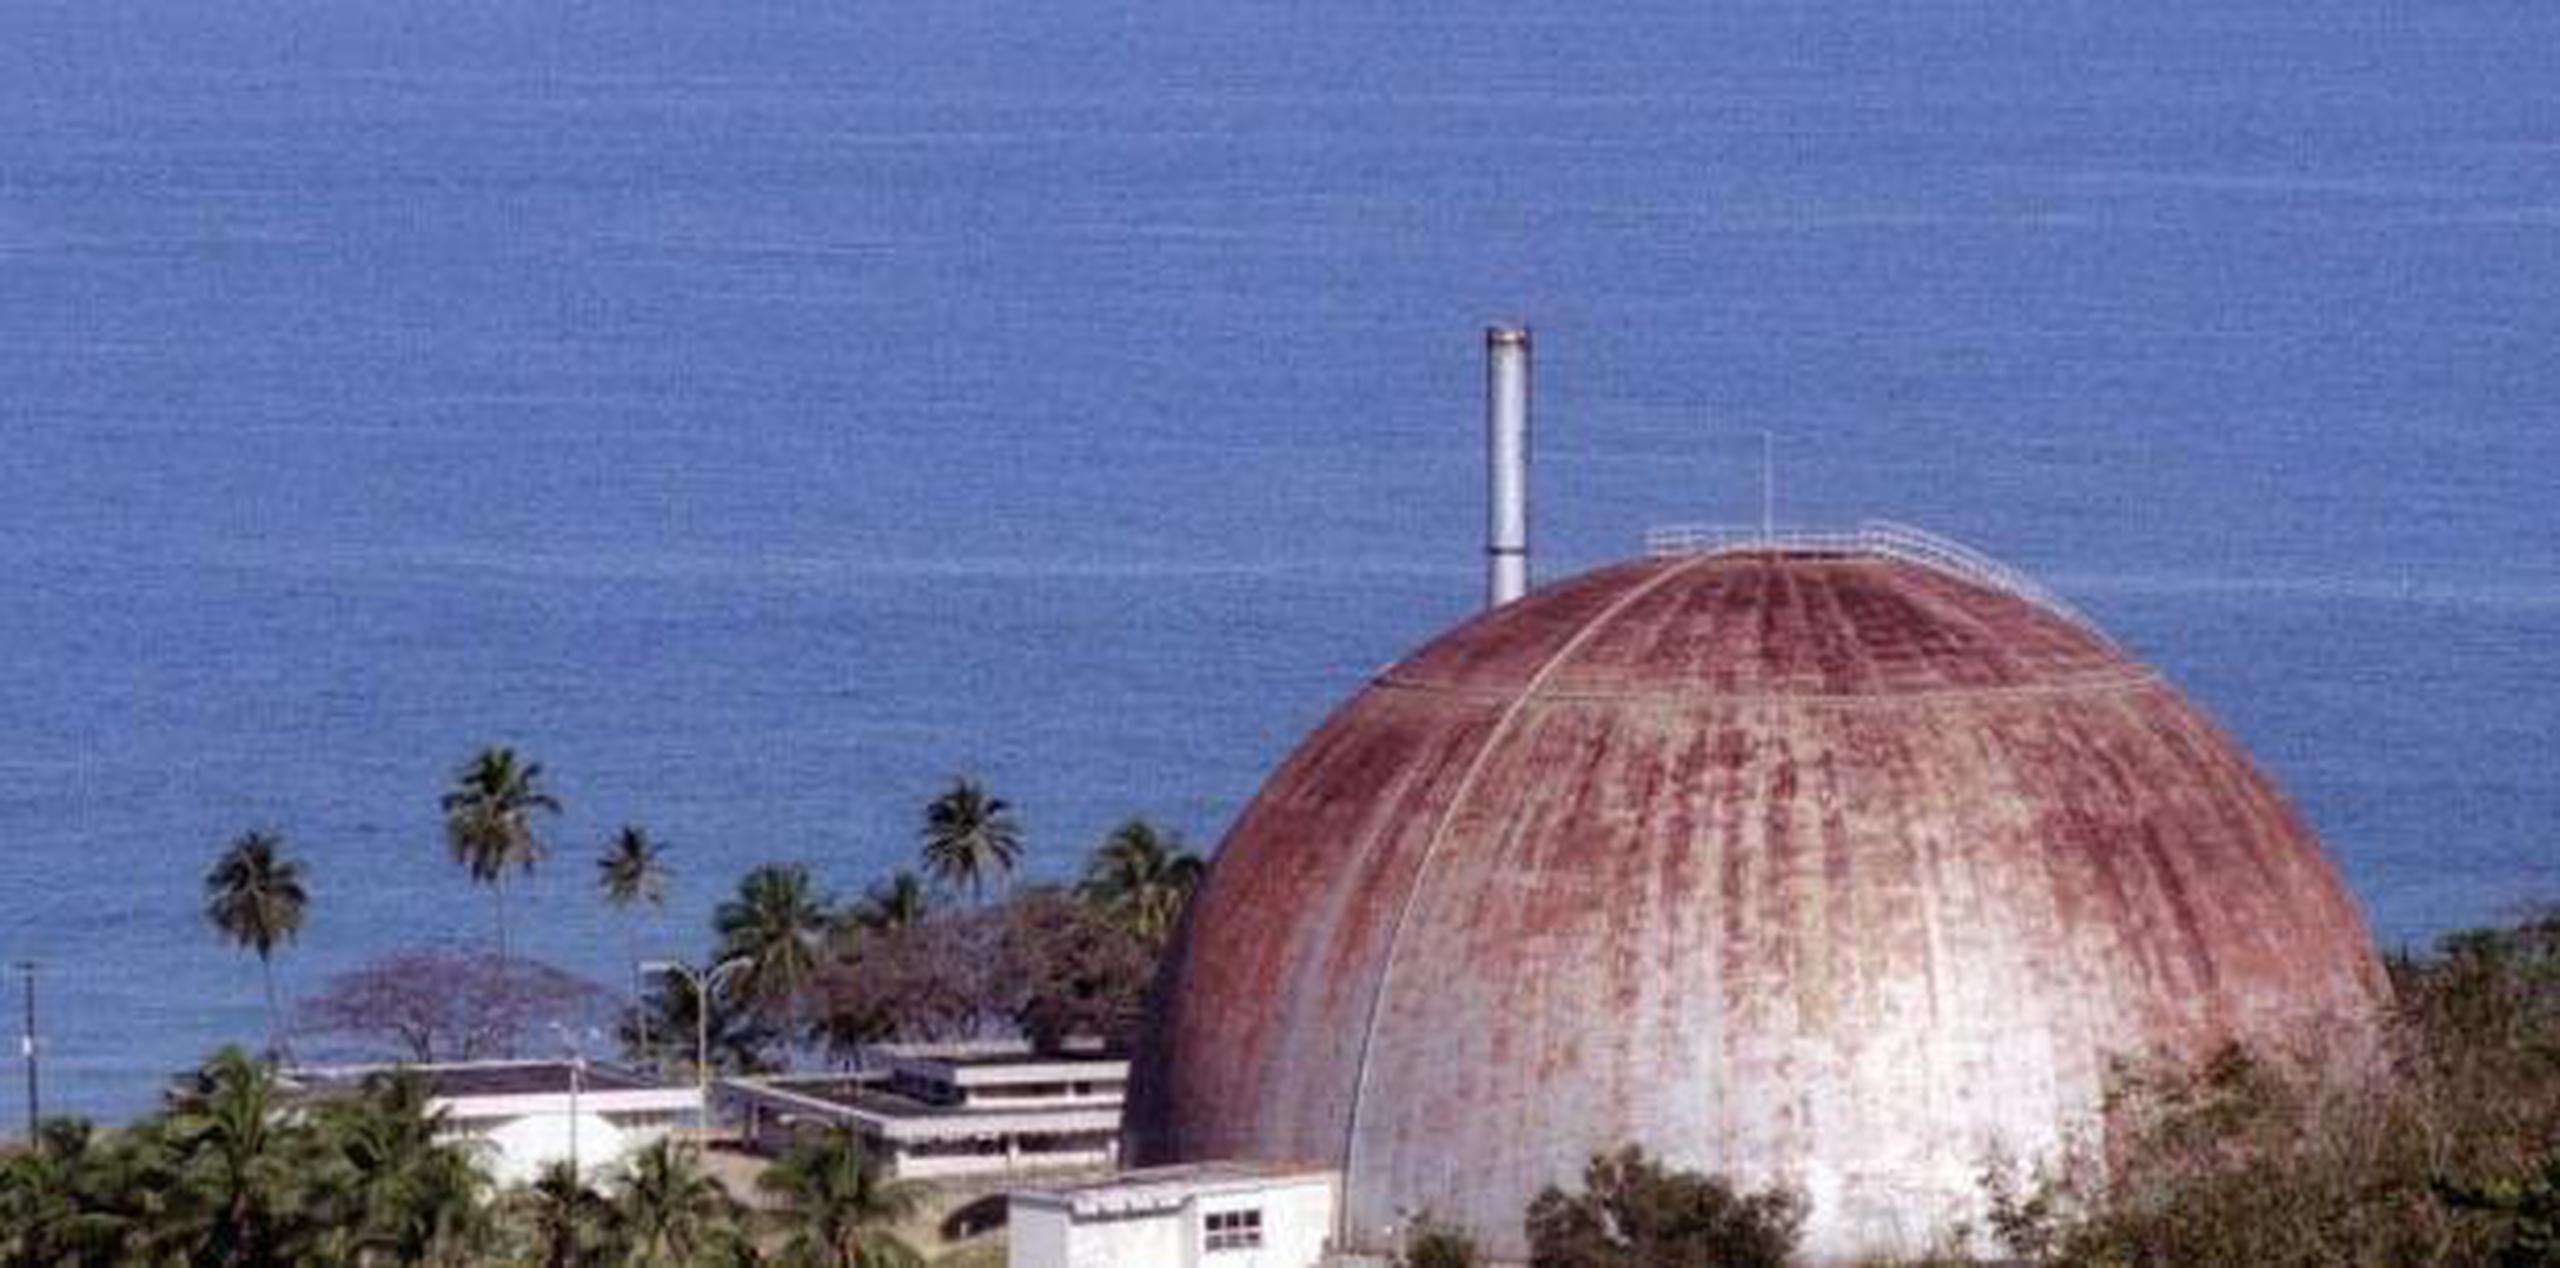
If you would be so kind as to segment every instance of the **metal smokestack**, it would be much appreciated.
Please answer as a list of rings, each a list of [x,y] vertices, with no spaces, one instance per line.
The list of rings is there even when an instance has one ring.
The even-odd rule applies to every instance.
[[[1527,327],[1496,326],[1486,328],[1487,381],[1486,424],[1488,483],[1486,558],[1487,608],[1498,607],[1521,597],[1528,587],[1528,490],[1531,339]]]

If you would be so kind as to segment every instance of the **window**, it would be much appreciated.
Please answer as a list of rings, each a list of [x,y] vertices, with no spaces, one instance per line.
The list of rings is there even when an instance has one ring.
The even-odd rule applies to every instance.
[[[1209,1212],[1205,1225],[1205,1249],[1211,1252],[1259,1249],[1263,1243],[1261,1210],[1256,1209]]]

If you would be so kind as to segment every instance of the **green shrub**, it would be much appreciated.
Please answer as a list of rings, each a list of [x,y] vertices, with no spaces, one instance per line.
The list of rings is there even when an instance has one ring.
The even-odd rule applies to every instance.
[[[1573,1195],[1551,1186],[1533,1201],[1525,1218],[1533,1268],[1782,1268],[1796,1245],[1805,1213],[1804,1199],[1790,1190],[1775,1188],[1744,1196],[1722,1178],[1662,1166],[1633,1145],[1614,1153],[1594,1156],[1585,1169],[1584,1192]]]
[[[2543,915],[2510,928],[2455,934],[2433,956],[2399,956],[2390,962],[2396,999],[2383,1050],[2366,1057],[2351,1051],[2275,1057],[2232,1047],[2194,1068],[2137,1067],[2119,1071],[2104,1157],[2076,1157],[2054,1174],[2021,1181],[1996,1169],[1985,1175],[1989,1231],[2005,1254],[2031,1264],[2115,1268],[2560,1268],[2560,960],[2560,915]]]
[[[1474,1239],[1461,1230],[1427,1215],[1417,1221],[1407,1235],[1404,1252],[1398,1262],[1398,1268],[1477,1268],[1481,1252]]]

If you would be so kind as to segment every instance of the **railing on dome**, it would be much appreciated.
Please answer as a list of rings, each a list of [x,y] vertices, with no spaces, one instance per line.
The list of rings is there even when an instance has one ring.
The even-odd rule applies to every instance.
[[[1899,523],[1868,519],[1852,529],[1815,529],[1699,524],[1665,525],[1645,532],[1645,553],[1657,557],[1771,551],[1805,551],[1879,556],[1924,567],[2021,599],[2053,613],[2112,646],[2114,642],[2088,616],[2023,573],[1959,542]]]

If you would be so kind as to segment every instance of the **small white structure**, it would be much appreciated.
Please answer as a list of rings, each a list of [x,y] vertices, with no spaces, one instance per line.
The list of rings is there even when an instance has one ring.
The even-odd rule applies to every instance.
[[[1131,1171],[1098,1182],[1015,1191],[1008,1196],[1009,1268],[1317,1268],[1325,1256],[1339,1198],[1339,1172],[1323,1167],[1221,1162]]]
[[[582,1174],[592,1179],[606,1175],[628,1155],[667,1135],[679,1123],[697,1119],[703,1102],[694,1085],[667,1086],[618,1068],[563,1061],[487,1061],[448,1064],[339,1066],[296,1069],[282,1075],[287,1092],[309,1100],[347,1094],[373,1078],[405,1072],[424,1081],[428,1113],[441,1116],[441,1135],[481,1142],[477,1159],[499,1185],[530,1183],[550,1163],[574,1158]]]
[[[718,1093],[725,1116],[736,1121],[745,1143],[761,1152],[779,1153],[805,1132],[842,1125],[861,1135],[898,1179],[951,1179],[1107,1167],[1117,1160],[1119,1125],[1128,1072],[1126,1058],[1091,1048],[1037,1054],[1019,1040],[931,1045],[883,1045],[862,1049],[858,1070],[841,1074],[723,1079]]]

